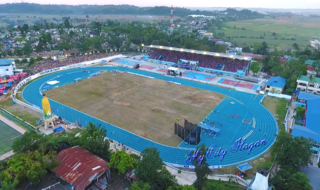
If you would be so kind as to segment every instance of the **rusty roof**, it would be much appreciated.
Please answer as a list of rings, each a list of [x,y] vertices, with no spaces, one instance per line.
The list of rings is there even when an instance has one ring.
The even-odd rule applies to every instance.
[[[59,164],[55,171],[59,176],[79,190],[84,190],[92,181],[96,176],[105,171],[110,169],[107,166],[108,162],[105,161],[80,146],[76,146],[71,148],[66,149],[60,152],[56,157],[59,162]]]

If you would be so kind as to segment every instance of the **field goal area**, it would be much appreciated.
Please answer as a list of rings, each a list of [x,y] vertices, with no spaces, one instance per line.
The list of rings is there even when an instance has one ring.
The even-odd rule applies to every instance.
[[[181,143],[182,139],[174,134],[174,122],[184,123],[184,118],[193,123],[198,124],[224,99],[225,95],[209,91],[187,86],[174,84],[162,80],[145,78],[126,73],[122,73],[106,72],[95,77],[78,82],[65,85],[45,92],[46,96],[51,99],[90,115],[126,130],[159,143],[171,146],[177,146]],[[81,117],[77,124],[87,125],[86,121],[81,121]],[[107,131],[109,135],[113,131]]]

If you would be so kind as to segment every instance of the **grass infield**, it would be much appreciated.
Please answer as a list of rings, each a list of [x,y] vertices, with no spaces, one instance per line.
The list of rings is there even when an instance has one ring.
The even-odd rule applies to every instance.
[[[180,125],[183,125],[184,118],[193,123],[200,123],[222,100],[226,96],[217,93],[186,86],[168,83],[165,81],[145,78],[124,73],[113,74],[109,72],[90,79],[86,79],[75,84],[70,84],[45,92],[46,96],[51,99],[100,119],[134,133],[138,135],[147,134],[147,138],[159,143],[172,146],[178,146],[182,140],[178,137],[174,135],[174,122],[179,118]]]

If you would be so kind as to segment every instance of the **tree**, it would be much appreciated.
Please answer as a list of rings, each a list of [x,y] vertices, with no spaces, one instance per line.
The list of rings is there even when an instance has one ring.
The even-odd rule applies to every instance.
[[[33,26],[33,30],[38,31],[42,28],[39,27],[41,26],[35,25]]]
[[[26,153],[29,151],[34,151],[40,148],[44,141],[44,137],[36,132],[37,131],[28,131],[20,138],[16,138],[13,143],[12,146],[13,151],[16,153]]]
[[[309,76],[309,84],[313,84],[316,83],[315,76],[314,78],[312,74],[310,75]],[[309,86],[308,84],[307,88],[307,90]]]
[[[206,161],[206,155],[205,151],[206,147],[205,144],[202,144],[201,146],[196,149],[201,149],[200,154],[199,153],[197,157],[195,162],[194,160],[195,170],[195,172],[197,177],[197,181],[195,182],[195,186],[198,190],[202,190],[202,189],[205,185],[208,179],[207,176],[211,174],[211,169],[210,171],[209,166],[207,162]],[[200,161],[199,157],[203,157],[202,163],[201,161]]]
[[[81,132],[81,136],[77,139],[79,144],[80,145],[84,148],[102,157],[105,157],[109,155],[109,141],[105,140],[105,138],[107,135],[107,130],[103,127],[101,127],[101,124],[97,125],[95,125],[91,122],[89,122],[89,126],[86,126]]]
[[[64,25],[66,28],[70,28],[71,27],[70,23],[68,19],[64,20]]]
[[[269,48],[266,42],[262,42],[261,44],[259,43],[255,43],[253,48],[254,48],[253,52],[257,54],[267,55],[269,54],[268,49]]]
[[[295,118],[296,120],[300,119],[304,119],[305,113],[305,109],[301,107],[298,107],[296,110],[296,114]]]
[[[270,179],[270,181],[277,190],[286,190],[290,189],[295,190],[312,190],[312,188],[310,184],[309,183],[310,180],[308,178],[304,173],[298,172],[293,173],[289,171],[282,169],[279,171],[278,171],[274,177]]]
[[[27,153],[18,153],[14,154],[12,159],[8,160],[6,170],[2,171],[0,175],[0,179],[3,185],[4,183],[7,188],[11,187],[11,189],[15,189],[14,187],[21,181],[27,180],[36,185],[39,183],[41,178],[46,174],[48,169],[49,170],[54,168],[59,164],[55,157],[56,152],[50,152],[47,154],[42,153],[37,150],[35,151],[30,151]]]
[[[133,182],[129,190],[150,190],[151,186],[147,183],[145,183],[141,181],[138,181],[134,183]]]
[[[243,46],[242,52],[247,53],[251,53],[251,51],[250,47],[246,46],[244,48]]]
[[[252,62],[250,66],[250,70],[255,74],[259,72],[260,70],[260,63],[258,62]]]
[[[94,34],[98,36],[100,36],[101,32],[101,30],[102,24],[99,22],[94,22],[93,24],[94,30]]]
[[[172,186],[176,185],[176,181],[175,176],[173,176],[169,173],[165,167],[163,162],[156,148],[148,148],[148,147],[141,152],[142,159],[139,163],[136,169],[135,173],[137,178],[142,181],[148,183],[152,185],[157,183],[158,184],[163,188],[161,189],[166,189]]]
[[[111,155],[110,164],[109,162],[109,167],[114,168],[116,168],[118,170],[119,174],[124,173],[129,169],[133,168],[134,166],[134,161],[132,157],[123,150],[121,151],[117,151]]]
[[[23,54],[27,55],[25,56],[30,56],[30,55],[33,51],[33,50],[32,46],[28,43],[27,42],[23,48],[22,47]]]
[[[36,59],[36,61],[40,61],[44,59],[40,56],[39,55]]]
[[[293,137],[289,134],[284,134],[280,133],[278,136],[278,141],[283,142],[282,144],[283,144],[282,148],[278,152],[276,159],[275,157],[276,162],[280,165],[282,169],[289,171],[295,172],[300,171],[300,167],[304,167],[308,166],[312,153],[311,149],[314,142],[312,139],[308,139],[303,137],[299,137],[291,138]]]
[[[226,46],[221,44],[218,44],[213,47],[213,51],[216,52],[225,53],[226,51]]]
[[[320,74],[320,60],[316,60],[318,61],[314,61],[312,65],[312,66],[314,69],[316,73],[317,78]]]
[[[197,189],[193,186],[186,185],[184,186],[181,185],[177,186],[169,187],[169,189],[167,190],[195,190]]]
[[[298,44],[296,43],[295,43],[292,45],[295,50],[299,50],[300,49]]]
[[[35,63],[35,59],[33,57],[31,58],[30,58],[29,62],[29,66],[33,65]]]

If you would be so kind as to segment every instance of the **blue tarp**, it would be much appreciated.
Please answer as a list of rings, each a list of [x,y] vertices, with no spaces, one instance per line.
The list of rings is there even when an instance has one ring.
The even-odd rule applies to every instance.
[[[53,130],[54,133],[60,132],[66,130],[62,127],[60,126],[54,129]]]
[[[237,168],[241,171],[243,172],[253,168],[249,163],[243,163],[245,164],[238,165]]]
[[[199,128],[200,127],[204,129],[210,130],[215,132],[218,133],[220,132],[220,129],[213,127],[203,124],[199,124]]]

